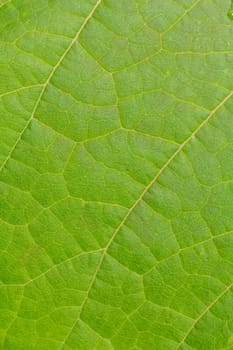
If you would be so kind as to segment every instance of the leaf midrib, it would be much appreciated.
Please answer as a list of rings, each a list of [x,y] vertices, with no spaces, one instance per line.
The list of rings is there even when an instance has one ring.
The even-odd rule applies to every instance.
[[[209,121],[216,112],[223,107],[226,102],[233,96],[233,89],[209,114],[207,118],[194,130],[191,134],[177,149],[167,161],[164,165],[150,182],[145,188],[133,205],[128,211],[123,219],[118,226],[113,235],[104,249],[100,261],[94,274],[91,282],[86,294],[86,296],[80,306],[79,316],[73,325],[62,343],[60,350],[62,350],[64,346],[66,341],[72,332],[80,318],[81,318],[81,314],[84,308],[96,279],[108,250],[119,232],[134,210],[138,205],[144,197],[145,195],[158,179],[164,172],[169,166],[173,159],[177,157],[184,148],[196,135]],[[229,286],[216,297],[215,301],[210,304],[202,313],[197,320],[203,316],[208,310],[219,298],[221,298],[222,294],[224,295],[227,290],[230,289],[233,284]],[[184,339],[187,337],[190,332],[188,332]],[[178,343],[178,347],[176,350],[181,346]],[[194,324],[197,322],[195,320]]]

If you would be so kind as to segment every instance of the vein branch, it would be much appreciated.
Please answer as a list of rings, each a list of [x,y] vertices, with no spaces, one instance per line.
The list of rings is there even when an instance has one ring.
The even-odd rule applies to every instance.
[[[202,0],[196,0],[189,8],[185,10],[183,14],[176,19],[178,20],[174,20],[176,21],[170,25],[166,30],[161,33],[163,35],[169,32],[179,23],[183,20],[185,16],[191,12],[201,1]]]
[[[179,350],[181,346],[182,345],[184,344],[187,338],[192,331],[200,320],[204,317],[207,313],[222,297],[233,287],[233,283],[230,284],[230,285],[223,289],[223,291],[207,306],[199,316],[192,324],[188,330],[180,343],[179,342],[175,350]]]

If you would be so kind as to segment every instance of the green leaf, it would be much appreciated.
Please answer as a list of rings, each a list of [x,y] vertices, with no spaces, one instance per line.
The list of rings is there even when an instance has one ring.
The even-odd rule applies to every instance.
[[[233,349],[233,131],[233,26],[228,17],[229,0],[2,0],[0,4],[0,350],[214,350]]]

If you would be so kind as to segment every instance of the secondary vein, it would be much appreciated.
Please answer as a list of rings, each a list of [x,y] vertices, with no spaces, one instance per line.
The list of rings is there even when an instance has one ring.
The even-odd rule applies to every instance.
[[[28,128],[36,113],[43,96],[51,80],[55,73],[58,69],[63,61],[74,45],[78,39],[83,30],[86,26],[89,21],[92,17],[97,8],[100,4],[102,0],[98,0],[88,15],[85,19],[78,31],[67,47],[58,61],[51,71],[47,79],[43,85],[42,83],[42,88],[38,98],[36,102],[30,117],[25,125],[23,129],[20,133],[16,141],[10,151],[4,162],[2,164],[0,168],[0,171],[2,171],[10,159],[13,153],[24,134]]]

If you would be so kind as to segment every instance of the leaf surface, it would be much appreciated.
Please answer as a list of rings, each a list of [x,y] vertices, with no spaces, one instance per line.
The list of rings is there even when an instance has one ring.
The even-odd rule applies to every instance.
[[[233,249],[233,26],[227,15],[229,0],[77,0],[2,0],[0,4],[0,308],[0,349],[9,350],[201,350],[233,349]]]

